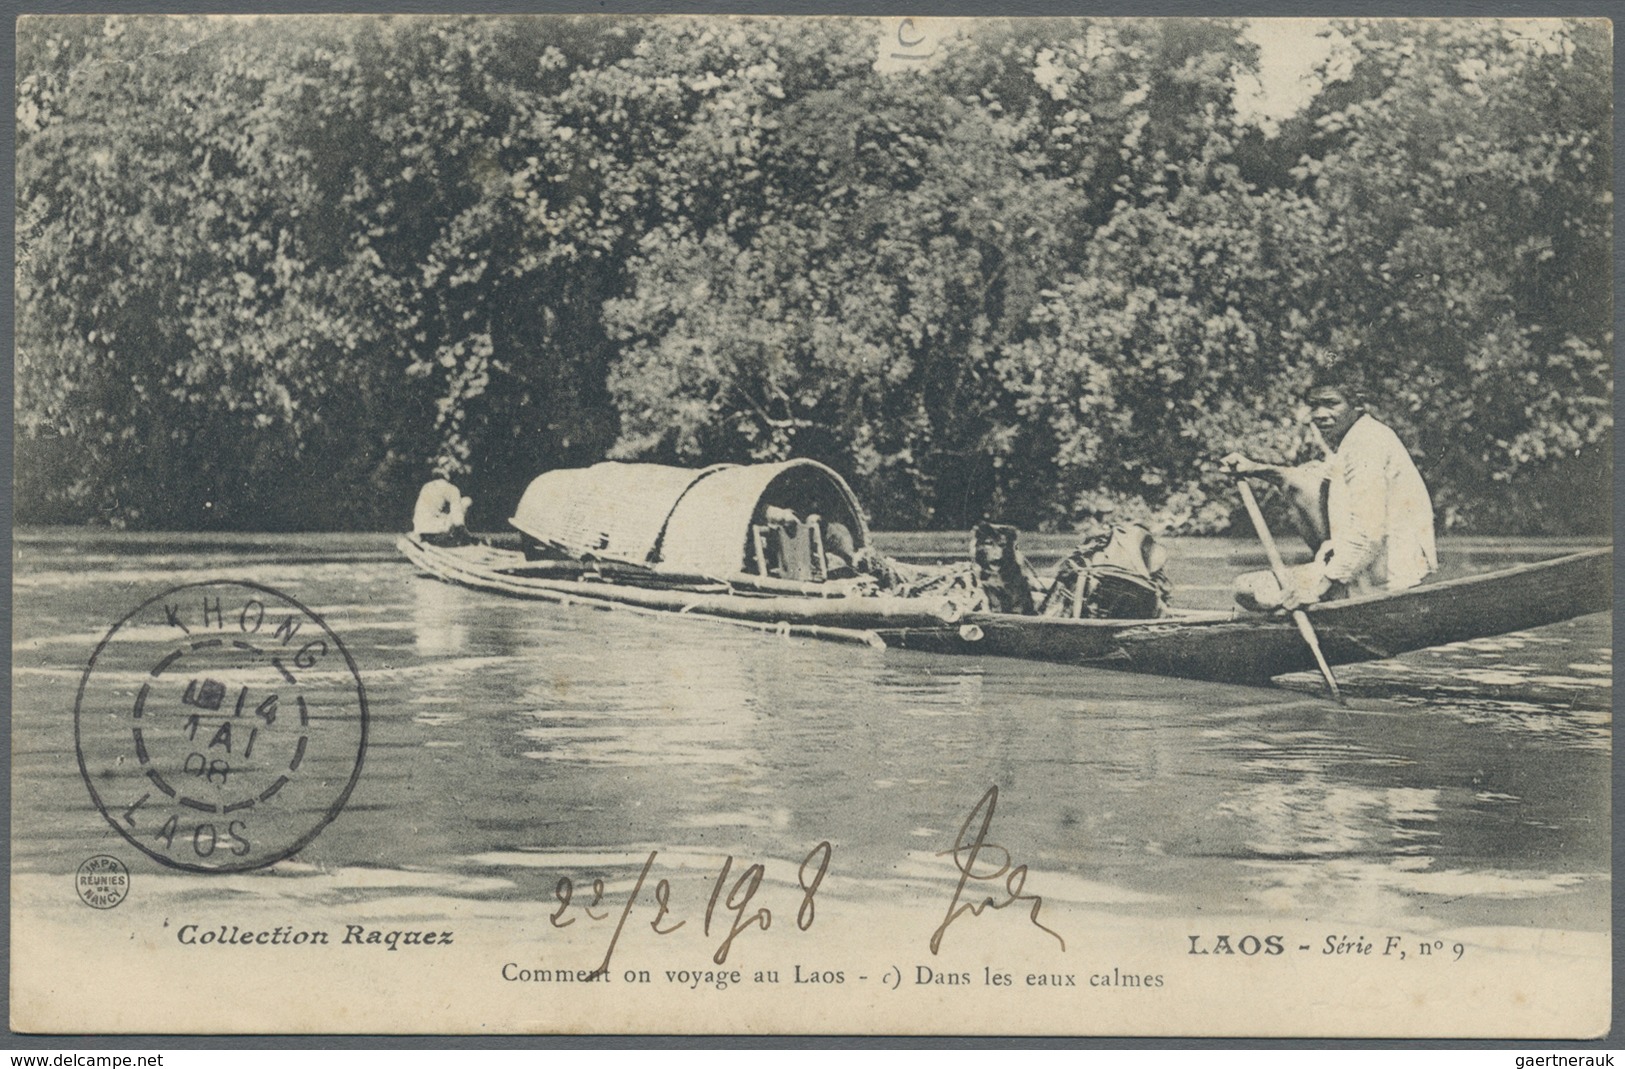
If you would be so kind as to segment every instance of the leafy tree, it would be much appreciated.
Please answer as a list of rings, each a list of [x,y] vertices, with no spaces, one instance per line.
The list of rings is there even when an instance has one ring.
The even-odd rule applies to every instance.
[[[19,500],[43,518],[92,516],[156,526],[392,526],[431,467],[467,475],[476,465],[499,485],[550,460],[581,461],[600,454],[614,428],[604,420],[600,272],[582,268],[564,226],[532,227],[536,202],[515,196],[511,175],[525,171],[524,131],[537,126],[538,101],[563,89],[574,61],[611,42],[597,26],[550,20],[545,37],[512,20],[43,20],[27,24],[19,114]]]
[[[612,455],[689,463],[815,456],[850,474],[882,524],[962,526],[987,513],[1045,528],[1127,514],[1194,531],[1226,527],[1230,491],[1209,460],[1230,447],[1283,457],[1303,447],[1292,409],[1314,362],[1346,357],[1370,371],[1386,417],[1416,449],[1448,523],[1461,528],[1607,529],[1611,428],[1609,43],[1602,22],[1395,21],[1338,23],[1345,46],[1306,112],[1271,135],[1237,120],[1234,84],[1258,59],[1233,21],[1083,19],[974,22],[949,33],[935,61],[898,74],[876,69],[878,23],[845,18],[31,18],[18,28],[17,508],[20,519],[183,527],[397,527],[419,481],[439,469],[476,496],[476,523],[494,525],[531,475]]]
[[[1422,22],[1357,22],[1341,27],[1356,55],[1348,79],[1330,85],[1302,120],[1315,130],[1296,171],[1306,194],[1325,207],[1330,227],[1324,279],[1338,297],[1326,310],[1341,341],[1339,355],[1363,365],[1384,397],[1384,413],[1416,448],[1444,523],[1486,529],[1561,529],[1579,523],[1601,530],[1608,527],[1612,390],[1610,41],[1606,25],[1595,22],[1445,20]]]
[[[19,165],[18,386],[20,405],[19,496],[44,498],[45,507],[89,506],[111,519],[181,527],[269,520],[268,486],[249,473],[300,477],[303,446],[317,436],[330,367],[353,349],[366,324],[342,316],[310,314],[323,280],[309,274],[300,196],[308,190],[301,160],[274,132],[297,82],[280,76],[295,60],[286,44],[231,23],[110,19],[84,24],[46,20],[23,38],[24,67],[35,72],[20,87]]]
[[[1110,220],[1134,188],[1160,203],[1183,176],[1172,161],[1205,144],[1202,123],[1229,106],[1228,65],[1250,59],[1229,28],[1209,29],[1201,41],[1174,23],[1062,23],[1072,35],[1058,48],[999,24],[974,34],[939,66],[906,78],[851,71],[838,88],[809,94],[775,109],[771,141],[753,156],[754,171],[772,194],[743,227],[705,227],[685,215],[651,233],[631,268],[634,292],[605,309],[609,322],[630,344],[612,379],[623,414],[622,454],[698,459],[819,455],[854,473],[888,522],[962,525],[991,510],[1022,521],[1054,521],[1070,513],[1055,506],[1054,450],[1030,443],[1034,401],[1022,384],[1004,381],[1005,352],[1033,333],[1042,290],[1090,247],[1095,220]],[[686,164],[713,159],[733,117],[724,116],[722,132],[701,120],[673,151]],[[1148,173],[1154,182],[1139,188],[1132,177]]]

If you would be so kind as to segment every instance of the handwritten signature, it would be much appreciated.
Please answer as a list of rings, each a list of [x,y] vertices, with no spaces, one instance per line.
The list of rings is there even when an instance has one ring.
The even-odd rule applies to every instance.
[[[709,937],[719,902],[732,919],[722,919],[729,929],[711,958],[716,965],[725,964],[735,939],[753,927],[765,932],[772,926],[773,912],[764,906],[749,912],[766,872],[764,864],[756,863],[745,868],[724,895],[735,860],[731,855],[724,859],[705,909],[702,931]],[[829,867],[833,851],[830,842],[822,841],[805,856],[798,870],[798,882],[803,895],[795,918],[800,931],[809,930],[816,916],[815,897]],[[658,851],[651,850],[623,907],[601,964],[589,977],[607,976],[609,964],[622,933],[657,859]],[[669,935],[685,926],[687,919],[661,925],[672,911],[670,881],[662,877],[654,886],[653,896],[657,911],[649,926],[657,936]],[[555,929],[573,925],[578,918],[566,916],[575,898],[575,885],[567,875],[558,880],[553,893],[560,906],[549,917]],[[610,914],[596,911],[592,908],[602,904],[606,895],[602,878],[593,880],[591,900],[577,907],[592,921],[604,921]]]
[[[998,790],[996,785],[989,788],[961,825],[952,849],[939,852],[937,856],[952,856],[960,878],[944,919],[932,935],[929,946],[933,956],[938,953],[943,937],[953,922],[966,913],[979,917],[987,909],[1001,910],[1020,902],[1032,903],[1029,915],[1032,924],[1055,938],[1064,952],[1066,944],[1062,936],[1038,920],[1044,899],[1040,896],[1023,893],[1028,871],[1027,865],[1012,865],[1013,859],[1009,851],[987,839],[997,804]],[[960,902],[968,883],[996,881],[1003,876],[1005,896],[1002,901],[990,895],[977,902]],[[978,870],[977,863],[984,853],[1002,858],[993,868],[991,859],[984,861],[984,869]],[[967,838],[979,818],[980,822],[973,838]]]

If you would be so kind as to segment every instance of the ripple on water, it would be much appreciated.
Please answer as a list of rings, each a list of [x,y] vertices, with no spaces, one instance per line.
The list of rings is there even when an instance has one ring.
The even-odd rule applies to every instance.
[[[155,892],[167,893],[182,901],[197,899],[212,900],[223,896],[246,899],[327,901],[338,899],[353,899],[359,893],[374,891],[438,895],[477,895],[497,893],[512,885],[504,878],[402,868],[349,866],[334,868],[319,868],[286,860],[271,869],[249,874],[216,874],[203,882],[181,875],[154,874],[143,877],[143,884],[151,884]]]
[[[523,752],[522,756],[531,760],[613,766],[643,766],[649,762],[649,743],[636,725],[626,725],[621,730],[586,732],[575,726],[529,727],[518,732],[521,737],[541,746]],[[663,743],[660,747],[660,760],[662,765],[740,765],[745,768],[758,755],[743,748],[720,745],[710,733],[700,730],[689,733],[668,730],[662,733]]]
[[[1287,914],[1313,908],[1326,897],[1328,886],[1341,887],[1340,895],[1361,904],[1361,912],[1374,916],[1398,915],[1417,906],[1419,898],[1431,904],[1425,916],[1436,921],[1444,916],[1440,911],[1466,901],[1480,911],[1495,903],[1534,903],[1585,890],[1605,877],[1582,873],[1457,868],[1435,869],[1430,858],[1410,857],[1386,861],[1362,857],[1324,859],[1313,865],[1265,860],[1242,862],[1257,875],[1256,896],[1264,907]]]
[[[1574,671],[1587,674],[1610,676],[1612,671],[1611,663],[1582,663],[1570,663],[1567,667]]]
[[[1529,671],[1520,669],[1484,669],[1462,668],[1455,673],[1457,678],[1470,682],[1494,685],[1514,685],[1528,681],[1532,681],[1533,677]]]

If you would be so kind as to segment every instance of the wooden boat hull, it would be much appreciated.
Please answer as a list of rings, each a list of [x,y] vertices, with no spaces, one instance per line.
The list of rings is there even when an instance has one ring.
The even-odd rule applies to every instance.
[[[1315,669],[1313,657],[1289,618],[1249,615],[1232,618],[1211,614],[1138,623],[971,614],[954,627],[926,631],[882,630],[887,645],[945,652],[979,653],[1225,682],[1258,683],[1284,673]],[[1307,610],[1329,664],[1336,665],[1383,659],[1411,651],[1542,626],[1612,608],[1612,549],[1600,549],[1506,570],[1420,586],[1409,590],[1316,605]]]
[[[1313,658],[1288,618],[1222,613],[1190,613],[1149,621],[1088,620],[981,613],[959,615],[946,605],[892,597],[819,597],[735,592],[719,580],[675,590],[593,575],[546,577],[515,552],[476,546],[445,549],[406,536],[399,547],[425,574],[462,585],[517,597],[709,620],[797,635],[944,653],[991,655],[1225,682],[1260,683],[1280,674],[1313,669]],[[1612,608],[1612,551],[1610,547],[1501,571],[1311,607],[1308,611],[1328,661],[1334,665],[1382,659],[1410,651],[1546,625]]]
[[[527,562],[520,553],[483,546],[435,547],[409,535],[397,543],[403,554],[428,575],[461,585],[510,596],[560,603],[674,614],[688,618],[713,619],[794,634],[802,631],[813,637],[850,639],[879,646],[875,628],[928,630],[958,621],[961,614],[943,600],[890,597],[824,597],[758,590],[737,592],[721,581],[688,577],[679,582],[654,571],[643,571],[635,578]]]

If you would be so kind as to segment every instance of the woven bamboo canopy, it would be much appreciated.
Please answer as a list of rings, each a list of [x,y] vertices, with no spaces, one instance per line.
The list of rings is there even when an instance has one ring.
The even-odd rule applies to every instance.
[[[817,514],[825,525],[836,522],[846,525],[859,549],[869,544],[869,533],[856,497],[838,473],[815,461],[801,459],[762,465],[719,465],[697,470],[660,465],[605,462],[588,468],[551,471],[531,481],[510,523],[524,534],[568,556],[651,565],[722,578],[746,571],[752,525],[765,522],[768,508],[787,509],[803,519]]]

